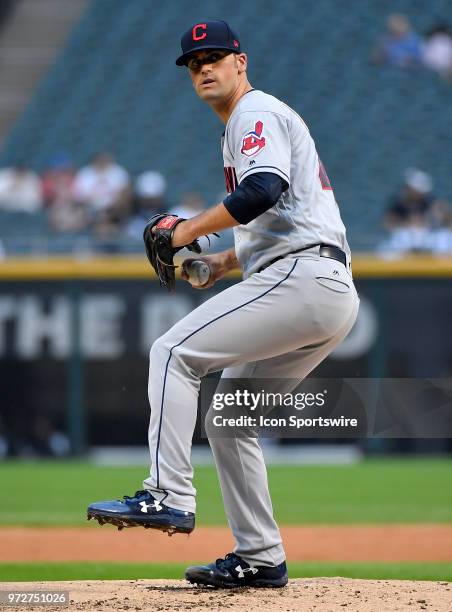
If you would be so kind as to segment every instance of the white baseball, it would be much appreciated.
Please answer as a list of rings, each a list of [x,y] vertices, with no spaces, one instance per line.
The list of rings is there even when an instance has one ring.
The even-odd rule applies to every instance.
[[[210,276],[211,271],[209,265],[203,261],[199,260],[194,260],[196,261],[191,262],[186,271],[188,275],[190,283],[194,286],[202,286],[208,283]]]

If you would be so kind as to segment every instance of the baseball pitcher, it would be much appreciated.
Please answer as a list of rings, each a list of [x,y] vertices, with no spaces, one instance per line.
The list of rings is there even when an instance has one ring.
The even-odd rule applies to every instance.
[[[171,532],[189,533],[194,529],[196,504],[190,453],[196,419],[200,379],[209,373],[222,370],[222,379],[245,378],[303,379],[349,334],[357,316],[359,301],[353,282],[346,233],[328,176],[308,129],[298,114],[280,100],[251,86],[247,77],[247,55],[243,52],[239,36],[223,21],[198,22],[181,36],[182,53],[175,63],[186,68],[196,94],[213,109],[225,126],[221,143],[228,196],[222,202],[187,220],[163,213],[152,218],[143,231],[147,254],[163,286],[172,289],[175,281],[173,255],[184,246],[199,254],[198,237],[234,227],[235,247],[222,253],[189,258],[184,262],[182,278],[206,289],[234,268],[240,268],[244,279],[208,300],[180,321],[154,343],[150,355],[149,396],[151,411],[149,438],[151,469],[141,491],[120,501],[95,502],[88,507],[88,517],[121,527],[144,526]],[[186,577],[192,583],[222,587],[282,587],[288,582],[283,543],[274,519],[263,457],[257,438],[209,438],[218,472],[226,512],[236,543],[234,551],[208,565],[187,568]],[[207,264],[208,273],[201,286],[189,271],[194,258]]]

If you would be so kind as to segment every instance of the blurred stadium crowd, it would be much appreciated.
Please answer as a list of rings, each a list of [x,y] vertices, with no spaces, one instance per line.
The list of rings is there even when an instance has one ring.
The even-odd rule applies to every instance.
[[[24,164],[0,169],[0,221],[3,229],[8,228],[19,232],[26,224],[39,228],[46,227],[46,233],[63,239],[62,248],[71,251],[122,252],[140,247],[144,225],[153,214],[168,210],[182,217],[193,217],[206,207],[201,195],[194,192],[183,193],[178,206],[169,205],[166,199],[167,181],[160,172],[149,170],[134,177],[107,152],[98,152],[87,165],[77,169],[69,155],[63,153],[56,156],[46,170],[40,175]],[[58,249],[59,244],[57,240],[45,242],[44,249],[52,251],[52,243]],[[220,243],[229,245],[233,238],[227,232]],[[35,234],[33,241],[39,246],[39,235]]]
[[[374,59],[376,63],[387,63],[402,68],[408,69],[422,66],[435,72],[448,82],[452,82],[452,29],[447,22],[436,22],[423,36],[414,30],[409,18],[403,14],[394,13],[389,16],[387,22],[387,31],[374,53]]]
[[[3,255],[32,253],[111,252],[139,252],[141,227],[150,213],[163,207],[192,214],[220,200],[223,194],[219,139],[222,130],[216,117],[197,100],[186,80],[185,70],[174,67],[180,34],[188,23],[212,11],[206,0],[200,0],[183,15],[172,4],[156,15],[148,1],[90,0],[67,41],[0,148],[0,237]],[[452,252],[450,144],[452,81],[452,40],[448,0],[433,0],[427,9],[422,2],[376,3],[365,0],[349,12],[339,9],[335,0],[320,0],[311,6],[312,14],[301,19],[299,2],[284,0],[282,10],[275,14],[270,3],[260,3],[260,29],[253,28],[254,7],[234,3],[218,3],[215,10],[242,32],[252,84],[284,99],[302,115],[313,133],[333,184],[354,251],[448,253]],[[278,52],[266,48],[263,40],[272,40]],[[224,246],[231,245],[231,233],[224,237]],[[319,38],[319,23],[328,36]],[[288,30],[286,23],[298,23]]]
[[[19,235],[24,225],[30,224],[38,230],[33,239],[38,246],[36,250],[52,251],[52,245],[67,251],[117,253],[140,249],[144,225],[153,214],[167,210],[182,217],[191,217],[202,211],[206,205],[201,194],[194,192],[183,193],[179,205],[170,205],[167,201],[167,179],[160,173],[149,169],[134,177],[107,152],[98,152],[86,166],[77,168],[69,155],[63,153],[56,156],[41,176],[24,164],[0,169],[0,218],[2,233],[16,229]],[[432,177],[418,168],[407,168],[401,186],[388,203],[383,221],[387,236],[376,248],[380,254],[421,253],[452,254],[452,210],[449,202],[435,195]],[[39,228],[46,227],[45,235],[53,237],[53,241],[47,241],[41,250],[39,247]],[[231,232],[226,232],[216,247],[227,248],[233,241]],[[5,249],[0,245],[0,253],[5,255]],[[59,236],[61,243],[54,239]]]
[[[387,238],[378,245],[378,252],[382,254],[425,253],[444,255],[452,253],[452,210],[449,202],[436,196],[431,176],[418,168],[408,168],[405,172],[403,184],[400,189],[390,201],[384,217],[384,223],[387,234]]]

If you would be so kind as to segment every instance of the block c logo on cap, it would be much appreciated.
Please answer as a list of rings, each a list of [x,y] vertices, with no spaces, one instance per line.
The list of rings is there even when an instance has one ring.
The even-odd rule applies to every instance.
[[[207,37],[207,33],[206,32],[207,28],[207,24],[206,23],[202,23],[194,26],[192,30],[192,37],[194,41],[197,41],[202,40]],[[198,34],[198,30],[204,30],[203,32]]]

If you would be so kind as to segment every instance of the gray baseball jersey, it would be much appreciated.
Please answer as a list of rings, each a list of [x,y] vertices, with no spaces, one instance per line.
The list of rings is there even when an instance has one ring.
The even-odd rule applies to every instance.
[[[344,227],[331,185],[306,124],[296,112],[278,99],[259,90],[252,90],[243,96],[235,108],[226,126],[222,147],[227,192],[231,193],[244,178],[258,172],[269,172],[277,174],[290,185],[274,206],[249,223],[234,228],[235,251],[246,278],[270,260],[313,244],[323,243],[340,247],[349,256],[350,252]]]

